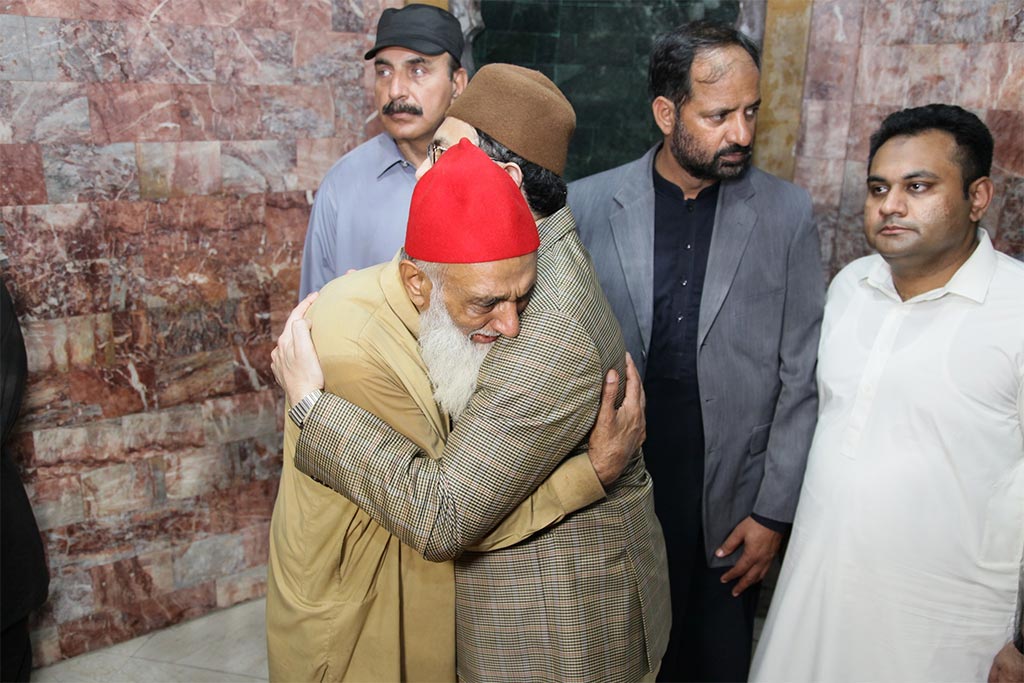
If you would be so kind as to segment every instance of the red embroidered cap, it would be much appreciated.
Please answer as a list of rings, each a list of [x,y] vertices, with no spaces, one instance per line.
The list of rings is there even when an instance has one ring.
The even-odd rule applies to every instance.
[[[416,184],[412,197],[404,249],[411,258],[438,263],[478,263],[502,260],[532,253],[539,247],[539,238],[535,221],[521,192],[509,175],[482,151],[464,138],[447,150]]]

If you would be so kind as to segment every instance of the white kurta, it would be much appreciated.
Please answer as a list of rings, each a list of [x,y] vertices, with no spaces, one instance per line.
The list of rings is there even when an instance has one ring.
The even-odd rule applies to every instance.
[[[1011,635],[1024,533],[1024,265],[994,250],[986,234],[979,229],[980,245],[946,286],[903,302],[895,291],[888,266],[879,256],[864,257],[845,268],[830,286],[819,348],[819,416],[788,552],[750,675],[752,681],[984,681],[993,657]]]

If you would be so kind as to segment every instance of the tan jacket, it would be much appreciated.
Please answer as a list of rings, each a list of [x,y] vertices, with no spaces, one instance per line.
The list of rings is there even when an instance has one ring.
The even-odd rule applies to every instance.
[[[354,504],[294,469],[294,452],[299,430],[286,418],[283,472],[271,523],[267,610],[267,630],[270,677],[273,681],[347,680],[354,681],[455,681],[454,573],[451,562],[432,563],[389,533]],[[397,260],[357,272],[328,283],[308,315],[326,382],[325,389],[380,417],[430,457],[439,456],[449,432],[449,418],[438,410],[417,345],[419,315],[398,279]],[[585,454],[567,461],[473,549],[483,551],[505,548],[564,518],[569,513],[605,495]]]

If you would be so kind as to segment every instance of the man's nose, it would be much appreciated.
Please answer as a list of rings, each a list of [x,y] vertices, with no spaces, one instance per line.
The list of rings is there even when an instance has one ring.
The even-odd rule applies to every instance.
[[[901,216],[906,215],[906,196],[897,188],[890,188],[884,197],[879,209],[879,213],[884,216],[895,215]]]
[[[501,302],[495,309],[495,317],[493,323],[494,330],[506,337],[512,338],[518,336],[520,327],[518,312],[515,305],[511,302]]]
[[[408,95],[407,81],[401,73],[396,73],[390,78],[388,92],[390,100],[396,100]]]
[[[729,131],[727,142],[732,145],[747,147],[751,145],[754,133],[754,121],[748,119],[744,112],[741,111],[736,113]]]

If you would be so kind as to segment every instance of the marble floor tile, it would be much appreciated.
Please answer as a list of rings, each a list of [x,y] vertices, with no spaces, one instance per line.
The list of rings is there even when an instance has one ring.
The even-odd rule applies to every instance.
[[[268,680],[263,678],[240,675],[202,668],[163,662],[157,662],[135,658],[130,658],[112,680],[128,682],[165,683],[254,683]]]
[[[259,599],[217,612],[101,650],[78,656],[32,672],[32,681],[59,683],[85,683],[92,682],[115,683],[250,683],[268,680],[265,628],[265,599]]]
[[[59,662],[53,665],[32,671],[30,679],[34,682],[52,682],[69,683],[102,682],[118,680],[117,673],[128,660],[127,656],[110,655],[104,649]]]
[[[265,598],[218,612],[156,632],[135,654],[135,658],[196,667],[239,675],[266,679],[268,675],[265,633]]]

